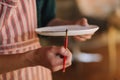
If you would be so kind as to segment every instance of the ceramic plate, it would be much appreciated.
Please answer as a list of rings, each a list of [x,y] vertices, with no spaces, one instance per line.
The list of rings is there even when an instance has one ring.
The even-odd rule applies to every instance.
[[[66,31],[65,33],[66,29],[68,29],[68,36],[73,36],[80,35],[91,34],[95,33],[99,28],[98,26],[94,25],[85,26],[75,25],[66,25],[62,26],[54,26],[39,28],[37,28],[36,31],[38,34],[46,36],[65,36]]]

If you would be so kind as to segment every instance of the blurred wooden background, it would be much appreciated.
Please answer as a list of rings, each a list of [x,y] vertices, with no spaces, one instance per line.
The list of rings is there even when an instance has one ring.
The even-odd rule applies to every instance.
[[[120,22],[111,21],[114,17],[116,21],[116,19],[113,14],[118,14],[119,16],[119,9],[117,12],[113,13],[111,12],[112,15],[111,15],[104,19],[100,19],[99,17],[95,18],[91,18],[93,17],[83,15],[80,11],[77,4],[76,5],[76,0],[56,0],[56,9],[57,17],[67,20],[76,20],[81,18],[82,17],[86,17],[88,20],[89,24],[94,24],[100,26],[100,28],[96,34],[94,35],[92,39],[85,42],[79,43],[80,45],[79,47],[82,52],[93,53],[97,53],[101,55],[102,55],[102,60],[101,62],[85,63],[77,61],[73,61],[73,65],[67,69],[68,70],[64,73],[61,71],[54,73],[53,74],[53,80],[120,80],[120,43],[119,45],[120,40],[119,31],[119,27],[115,28],[115,32],[113,28],[111,29],[111,33],[109,27],[114,26],[120,26],[119,23]],[[109,47],[109,43],[107,42],[110,42],[113,41],[115,48],[116,52],[117,53],[113,54],[113,58],[112,60],[110,56],[111,56],[109,51],[111,51]],[[120,18],[116,17],[118,18],[117,21],[119,21],[120,19]],[[94,1],[96,0],[92,0],[90,1]],[[114,60],[111,62],[109,61]],[[107,1],[107,0],[103,0],[105,1]],[[111,73],[112,71],[113,73],[113,74]],[[86,0],[81,0],[84,1]],[[116,0],[111,0],[114,1]],[[116,65],[111,65],[114,64]],[[112,35],[114,36],[111,36]],[[111,69],[113,70],[110,70]]]

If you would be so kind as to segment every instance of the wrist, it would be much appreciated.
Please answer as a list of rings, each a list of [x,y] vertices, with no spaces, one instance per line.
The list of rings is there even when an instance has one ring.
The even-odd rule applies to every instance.
[[[52,26],[65,25],[72,25],[76,24],[76,20],[72,21],[70,21],[66,20],[58,19],[57,18],[52,20],[48,23],[48,26]]]
[[[30,67],[36,66],[37,64],[36,65],[34,57],[36,50],[31,50],[33,51],[26,52],[24,55],[24,60],[26,64]]]

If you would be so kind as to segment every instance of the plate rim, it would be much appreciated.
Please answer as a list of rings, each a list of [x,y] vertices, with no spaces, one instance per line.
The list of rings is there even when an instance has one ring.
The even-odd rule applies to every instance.
[[[47,27],[41,27],[41,28],[38,28],[34,30],[36,31],[37,34],[39,34],[39,35],[43,35],[43,36],[64,36],[64,35],[58,35],[58,34],[62,34],[65,33],[65,31],[45,31],[45,32],[42,31],[40,32],[39,29],[52,28],[56,27],[56,26],[47,26]],[[84,31],[87,32],[87,34],[90,34],[93,33],[94,34],[99,29],[99,26],[96,25],[89,25],[89,26],[87,26],[88,28],[89,26],[94,26],[93,28],[91,27],[92,29],[89,28],[89,29],[84,29],[84,30],[81,30],[81,31],[83,31],[84,34],[82,34],[83,35],[85,34]],[[68,31],[68,36],[75,36],[76,34],[75,34],[75,31],[77,31],[77,33],[79,33],[78,31],[80,31],[80,30],[70,30]],[[65,26],[79,26],[82,27],[82,26],[79,25],[62,25],[62,27],[65,27]],[[70,35],[70,33],[74,33],[73,35]],[[57,27],[60,27],[60,26],[57,26]],[[81,35],[81,34],[78,34],[78,35]],[[84,26],[86,28],[86,26]],[[48,33],[46,34],[46,33]],[[57,33],[55,34],[55,33]],[[88,31],[88,32],[87,31]],[[92,31],[92,32],[91,31]],[[53,34],[53,35],[52,35]]]

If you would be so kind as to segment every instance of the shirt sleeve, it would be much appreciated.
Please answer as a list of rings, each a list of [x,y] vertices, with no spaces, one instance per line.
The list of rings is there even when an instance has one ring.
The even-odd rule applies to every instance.
[[[55,16],[55,0],[43,0],[42,8],[40,11],[38,8],[37,12],[38,10],[38,27],[42,27],[41,26],[43,27],[47,25],[51,20],[55,18],[56,14]],[[40,14],[42,15],[39,15]]]
[[[13,7],[14,9],[17,5],[17,0],[0,0],[0,31],[2,27],[6,24],[8,19],[10,15],[10,13]]]

